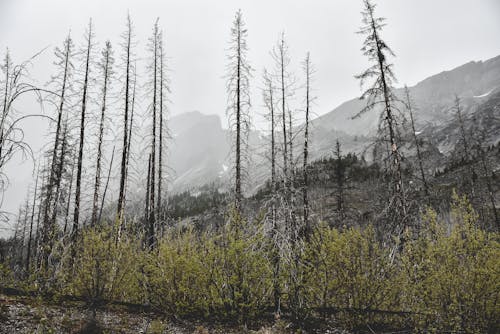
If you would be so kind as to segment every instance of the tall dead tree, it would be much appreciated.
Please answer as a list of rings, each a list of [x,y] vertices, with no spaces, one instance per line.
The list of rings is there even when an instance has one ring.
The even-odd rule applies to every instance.
[[[117,209],[117,220],[119,225],[121,225],[123,220],[125,199],[126,177],[127,162],[128,154],[127,150],[128,146],[129,122],[130,94],[132,66],[132,59],[133,55],[132,51],[133,37],[133,27],[130,15],[127,15],[126,26],[126,30],[122,37],[124,41],[123,46],[124,54],[122,58],[125,68],[124,107],[123,136],[123,141],[120,172],[120,182]]]
[[[159,73],[159,130],[158,170],[158,187],[157,206],[159,224],[163,224],[163,213],[164,207],[162,201],[164,176],[163,172],[164,158],[164,145],[166,129],[166,125],[164,123],[166,115],[166,111],[165,104],[166,100],[165,95],[169,90],[168,84],[168,80],[166,75],[165,56],[163,37],[163,33],[160,31],[159,38]]]
[[[373,79],[372,85],[362,94],[361,98],[367,100],[367,104],[355,117],[373,109],[377,106],[381,104],[383,116],[381,114],[382,128],[387,132],[384,136],[388,138],[388,142],[390,149],[390,158],[391,162],[389,167],[392,181],[392,194],[389,205],[392,222],[397,225],[393,227],[398,229],[397,234],[400,235],[405,227],[407,216],[407,205],[403,185],[403,180],[401,164],[401,157],[397,139],[397,123],[394,106],[397,99],[393,93],[392,88],[392,84],[395,80],[395,76],[393,70],[393,64],[388,62],[388,56],[394,56],[393,52],[389,47],[381,38],[380,34],[385,24],[385,18],[375,17],[375,5],[369,0],[363,0],[364,5],[364,9],[362,13],[362,21],[363,25],[359,31],[360,34],[366,35],[363,45],[361,49],[363,53],[373,65],[355,78],[360,79],[362,87],[367,80]]]
[[[158,97],[158,82],[159,77],[158,73],[159,59],[160,54],[159,49],[160,31],[159,33],[158,19],[153,28],[153,34],[150,40],[150,50],[152,54],[151,70],[152,102],[151,106],[152,110],[151,146],[151,167],[149,197],[149,205],[150,207],[148,221],[147,245],[151,249],[153,248],[155,241],[155,226],[157,214],[157,209],[155,206],[156,176],[157,135],[156,131],[157,129],[157,119]]]
[[[125,168],[125,185],[123,201],[123,207],[125,211],[126,199],[127,191],[129,183],[129,177],[130,163],[131,151],[132,137],[134,126],[134,115],[135,105],[136,91],[137,79],[136,64],[134,64],[133,69],[132,99],[131,100],[129,110],[130,108],[130,121],[128,127],[128,135],[127,152]],[[121,236],[123,229],[124,229],[125,217],[123,217],[123,221],[118,227],[117,240],[119,240]]]
[[[414,109],[412,100],[410,95],[410,91],[406,85],[405,88],[406,108],[410,117],[411,126],[412,130],[412,134],[414,142],[416,148],[418,163],[425,195],[428,198],[430,194],[429,191],[428,185],[425,174],[423,164],[422,153],[421,155],[420,141],[418,140],[413,113],[413,109]]]
[[[73,227],[71,235],[71,239],[73,243],[75,242],[78,234],[79,224],[80,202],[81,192],[81,183],[83,163],[83,150],[85,138],[85,122],[86,116],[88,88],[90,71],[90,66],[92,50],[93,46],[92,41],[93,37],[92,22],[90,19],[86,36],[85,64],[85,68],[82,91],[80,126],[79,146],[77,166],[76,183],[75,193],[74,214]]]
[[[234,153],[234,203],[236,210],[240,211],[243,195],[242,190],[245,152],[244,152],[250,125],[250,118],[249,111],[250,105],[249,82],[252,69],[249,63],[247,56],[248,49],[247,44],[247,30],[244,23],[241,10],[236,12],[231,32],[227,69],[227,80],[228,106],[226,112],[229,118],[230,127],[234,137],[233,147]]]
[[[100,66],[102,77],[102,89],[101,114],[99,126],[98,145],[97,149],[96,166],[93,201],[92,209],[91,226],[95,226],[97,224],[98,204],[101,180],[101,170],[102,150],[104,131],[105,116],[107,104],[108,85],[112,71],[113,60],[111,43],[108,40],[102,53],[102,58]]]
[[[288,55],[288,47],[284,38],[284,33],[282,33],[280,38],[277,43],[276,47],[273,49],[272,56],[276,65],[276,74],[281,94],[280,98],[281,110],[281,122],[283,143],[283,147],[282,151],[283,155],[283,194],[286,202],[288,201],[289,183],[289,164],[289,155],[288,150],[289,142],[287,139],[287,99],[289,94],[288,89],[290,88],[288,82],[289,76],[287,69],[290,63],[290,59]]]
[[[308,239],[311,229],[309,221],[309,210],[308,187],[309,187],[308,180],[308,172],[307,168],[308,166],[309,144],[309,134],[310,112],[311,104],[313,99],[311,95],[311,81],[314,70],[311,63],[309,51],[303,63],[303,68],[306,80],[305,88],[306,92],[305,97],[305,112],[304,135],[303,158],[303,164],[302,168],[303,178],[302,192],[303,198],[303,236]]]
[[[73,66],[71,61],[73,56],[73,42],[69,34],[63,44],[63,49],[56,48],[55,53],[57,59],[56,64],[61,73],[54,79],[59,88],[59,98],[58,111],[54,143],[51,155],[52,155],[49,167],[48,179],[46,183],[45,198],[42,230],[41,237],[41,264],[44,270],[47,270],[48,264],[48,258],[52,249],[55,227],[51,220],[51,212],[54,193],[59,155],[58,156],[60,141],[61,143],[62,121],[63,113],[66,106],[65,104],[70,82]]]
[[[263,97],[265,106],[268,111],[267,117],[270,122],[270,144],[271,180],[271,233],[270,237],[272,244],[272,257],[271,259],[273,267],[273,294],[275,313],[280,314],[280,303],[281,289],[279,280],[280,266],[281,261],[280,256],[280,250],[279,241],[280,233],[277,218],[277,189],[278,191],[276,175],[276,140],[275,135],[276,123],[274,90],[272,78],[265,69],[263,74],[264,84]]]
[[[55,181],[54,208],[53,206],[51,221],[51,225],[55,226],[56,224],[57,216],[63,203],[61,202],[64,200],[63,195],[61,191],[65,171],[70,150],[69,143],[69,130],[68,117],[66,116],[64,120],[62,133],[60,138],[61,146],[56,170]],[[69,203],[71,196],[71,187],[73,174],[70,181],[70,190],[67,195],[68,203]],[[66,215],[70,214],[66,210]],[[74,160],[73,162],[73,169],[74,167]]]

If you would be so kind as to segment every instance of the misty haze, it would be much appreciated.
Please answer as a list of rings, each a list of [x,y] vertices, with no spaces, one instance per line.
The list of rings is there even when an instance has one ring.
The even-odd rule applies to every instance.
[[[0,0],[0,333],[370,333],[499,333],[500,321],[500,2],[493,0],[464,1],[329,0],[120,1]]]

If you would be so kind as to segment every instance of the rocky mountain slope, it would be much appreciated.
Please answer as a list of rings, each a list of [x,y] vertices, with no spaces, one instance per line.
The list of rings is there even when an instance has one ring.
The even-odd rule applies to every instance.
[[[493,143],[499,140],[500,72],[500,56],[484,61],[470,62],[451,70],[445,71],[425,79],[409,89],[415,105],[415,116],[418,134],[435,147],[430,148],[445,154],[449,153],[457,138],[457,125],[455,120],[454,103],[455,95],[459,96],[466,116],[477,124],[484,123],[488,126],[489,141]],[[173,140],[170,152],[170,165],[173,170],[173,191],[191,189],[213,182],[227,185],[230,175],[230,139],[228,131],[223,129],[219,117],[215,115],[207,115],[197,112],[190,112],[172,118],[170,124]],[[333,110],[311,121],[310,155],[312,160],[331,156],[337,138],[342,144],[344,152],[365,153],[370,160],[369,147],[377,128],[379,110],[374,110],[354,119],[351,118],[363,108],[365,101],[355,98],[342,104]],[[251,167],[248,188],[253,193],[267,177],[266,138],[261,133],[253,132],[250,136]],[[395,93],[402,98],[404,89],[398,88]],[[301,148],[301,136],[297,136],[297,148]],[[300,154],[298,149],[296,156]]]

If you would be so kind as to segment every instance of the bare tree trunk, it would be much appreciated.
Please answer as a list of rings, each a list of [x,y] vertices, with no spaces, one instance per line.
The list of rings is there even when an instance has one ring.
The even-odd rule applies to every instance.
[[[101,221],[102,213],[105,202],[107,191],[111,174],[114,159],[115,147],[113,147],[113,148],[110,163],[109,170],[108,168],[108,173],[104,190],[102,198],[97,221]]]
[[[80,205],[81,187],[81,181],[83,162],[83,151],[85,136],[85,122],[86,112],[87,96],[90,67],[89,68],[92,45],[92,21],[90,21],[88,27],[87,44],[86,55],[85,70],[82,101],[81,118],[80,129],[79,150],[78,157],[76,181],[75,197],[74,218],[73,227],[71,235],[71,239],[73,243],[75,242],[78,234]]]
[[[303,210],[304,232],[304,236],[308,241],[309,235],[311,230],[309,222],[309,213],[308,190],[308,174],[307,170],[308,162],[309,129],[310,105],[311,100],[310,93],[310,83],[312,71],[311,66],[310,59],[310,55],[308,52],[304,64],[304,69],[306,76],[306,99],[305,122],[304,140],[303,159],[303,188],[302,186],[303,194]]]
[[[58,211],[58,207],[61,201],[60,196],[61,185],[65,166],[65,161],[67,153],[68,139],[68,123],[67,118],[64,122],[64,127],[61,140],[61,148],[60,157],[58,162],[56,175],[55,178],[55,194],[54,205],[51,218],[51,225],[55,227]],[[71,190],[68,194],[68,201],[71,196]]]
[[[125,184],[124,195],[122,204],[123,208],[123,212],[125,212],[128,186],[130,161],[131,148],[133,128],[135,104],[136,90],[137,79],[136,66],[134,66],[134,77],[132,93],[132,100],[130,106],[130,120],[128,128],[128,136],[127,151],[125,173]],[[126,216],[122,213],[122,218],[118,227],[118,233],[117,241],[121,238],[126,222]]]
[[[280,253],[278,241],[279,232],[277,222],[276,195],[277,197],[276,166],[276,152],[275,129],[276,125],[274,103],[274,94],[273,84],[271,79],[265,71],[264,74],[264,81],[265,87],[264,101],[268,109],[271,123],[271,231],[272,253],[271,258],[273,269],[273,291],[274,307],[278,316],[280,312],[280,300],[281,292],[279,279],[280,265]]]
[[[32,237],[33,227],[35,212],[36,201],[38,186],[38,181],[40,172],[40,168],[38,167],[37,175],[35,181],[35,186],[34,190],[32,208],[30,221],[30,225],[28,243],[27,247],[26,266],[26,271],[29,276],[30,261],[31,257]]]
[[[237,22],[237,37],[236,55],[237,59],[236,72],[236,148],[235,156],[236,162],[235,191],[235,204],[236,210],[241,211],[241,202],[242,198],[241,187],[241,26],[239,22]]]
[[[71,197],[73,182],[74,178],[74,174],[76,163],[76,156],[73,157],[73,158],[71,170],[71,175],[68,190],[68,196],[66,204],[65,215],[65,219],[63,231],[63,235],[66,236],[66,234],[68,227],[68,223],[70,212]]]
[[[162,210],[162,186],[163,176],[162,172],[163,160],[163,130],[163,120],[164,116],[163,111],[163,101],[164,72],[164,56],[163,43],[161,38],[159,42],[160,60],[160,81],[159,96],[160,100],[159,111],[159,150],[158,154],[159,158],[158,169],[158,194],[157,198],[158,222],[159,224],[163,224],[163,220],[161,216]],[[160,34],[160,38],[163,36]]]
[[[421,155],[420,146],[417,136],[416,132],[414,119],[413,115],[413,111],[409,89],[405,85],[405,91],[407,107],[410,117],[411,124],[413,137],[415,143],[420,172],[424,188],[424,194],[428,199],[430,195],[429,190],[427,182],[425,175],[423,164],[423,160]]]
[[[342,160],[342,155],[340,143],[337,138],[335,151],[336,163],[335,177],[337,188],[336,198],[337,206],[337,211],[342,221],[345,215],[344,212],[344,186],[345,188],[344,182],[345,178],[344,169],[344,164]]]
[[[150,201],[151,181],[151,152],[148,157],[148,163],[147,182],[146,186],[145,213],[145,218],[144,216],[145,221],[145,225],[144,230],[146,238],[146,242],[148,242],[148,227],[149,217],[151,213],[150,210]]]
[[[97,155],[96,167],[95,182],[93,200],[93,205],[91,223],[91,227],[94,227],[97,222],[98,224],[97,218],[98,204],[100,187],[101,171],[102,148],[104,131],[104,124],[105,118],[106,104],[107,92],[110,68],[111,54],[111,43],[108,41],[105,48],[103,52],[103,84],[102,95],[101,116],[100,121],[98,142]]]
[[[151,155],[151,167],[150,198],[150,203],[149,201],[150,208],[149,219],[148,234],[148,238],[147,238],[149,249],[153,248],[155,242],[154,237],[156,213],[155,204],[155,199],[156,183],[155,179],[156,153],[156,129],[157,107],[157,85],[158,77],[157,79],[158,45],[158,22],[156,22],[154,27],[153,40],[153,82],[152,123],[152,132]]]
[[[132,29],[131,16],[127,16],[126,46],[125,49],[126,56],[125,57],[126,74],[125,83],[125,102],[124,113],[123,146],[121,162],[120,186],[117,209],[117,220],[120,225],[123,218],[126,179],[126,170],[128,151],[127,153],[128,141],[128,128],[129,100],[130,80],[131,58]]]
[[[235,15],[231,30],[229,50],[227,57],[228,62],[227,67],[227,82],[228,104],[226,111],[229,118],[229,124],[231,132],[231,154],[234,154],[232,163],[234,163],[233,198],[234,208],[239,215],[241,215],[242,207],[244,180],[246,150],[248,142],[248,133],[250,125],[250,118],[248,113],[250,107],[249,80],[252,70],[247,58],[247,30],[244,23],[241,10],[238,10]]]
[[[288,144],[287,140],[286,117],[286,98],[285,75],[285,43],[283,34],[280,41],[279,50],[279,57],[280,75],[281,79],[280,82],[281,86],[282,110],[282,124],[283,146],[283,176],[284,194],[285,200],[288,200],[288,150],[287,152]]]
[[[55,179],[57,160],[57,154],[59,147],[62,116],[69,73],[71,49],[72,47],[72,41],[69,35],[64,42],[65,48],[63,52],[64,61],[64,65],[60,97],[54,146],[52,154],[52,159],[50,165],[50,173],[48,178],[44,210],[42,232],[42,241],[41,264],[44,270],[47,270],[48,264],[48,256],[52,249],[52,242],[54,225],[53,227],[50,220],[50,209],[52,206],[52,198]]]
[[[3,104],[2,117],[0,123],[0,158],[2,155],[3,148],[4,142],[4,130],[5,120],[7,116],[8,110],[7,104],[9,84],[10,72],[9,72],[11,64],[10,61],[10,56],[8,48],[6,53],[4,66],[5,70],[5,91]]]

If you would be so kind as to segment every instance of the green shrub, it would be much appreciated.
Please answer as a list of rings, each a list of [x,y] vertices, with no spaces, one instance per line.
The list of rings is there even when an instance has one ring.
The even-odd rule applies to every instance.
[[[488,233],[476,227],[478,217],[465,197],[460,197],[454,194],[454,202],[452,206],[452,229],[448,234],[442,222],[437,221],[437,214],[432,210],[428,210],[425,216],[426,227],[421,236],[406,247],[402,256],[402,276],[404,280],[402,288],[406,295],[405,301],[406,307],[415,312],[415,326],[427,330],[475,333],[498,330],[500,290],[500,245],[497,233]]]
[[[104,300],[137,301],[139,297],[138,284],[139,266],[141,253],[137,244],[125,238],[117,242],[111,235],[109,227],[101,229],[89,229],[82,231],[81,245],[79,243],[73,263],[74,273],[72,273],[70,268],[66,269],[67,274],[66,283],[66,290],[71,294],[84,297],[91,303],[98,303]]]

